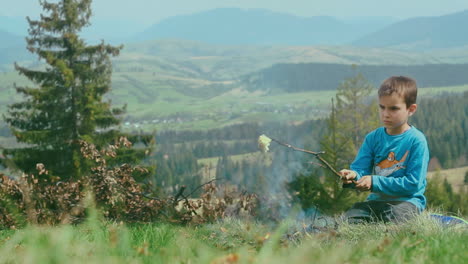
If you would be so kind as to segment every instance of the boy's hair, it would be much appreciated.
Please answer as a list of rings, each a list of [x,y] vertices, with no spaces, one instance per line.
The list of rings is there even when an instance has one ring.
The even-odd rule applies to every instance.
[[[379,97],[391,95],[391,94],[395,93],[404,98],[405,103],[408,108],[411,105],[416,103],[417,95],[417,85],[415,80],[411,78],[403,76],[393,76],[383,81],[378,91],[378,95]]]

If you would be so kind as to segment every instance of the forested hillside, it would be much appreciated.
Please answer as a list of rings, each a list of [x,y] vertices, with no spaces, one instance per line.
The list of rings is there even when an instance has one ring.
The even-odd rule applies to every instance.
[[[432,168],[440,167],[445,168],[460,167],[468,164],[468,91],[463,94],[445,94],[435,98],[428,98],[420,101],[417,113],[412,120],[413,124],[422,130],[427,137],[432,159],[434,157]]]
[[[276,145],[272,146],[271,157],[266,159],[270,161],[265,164],[265,157],[258,152],[257,139],[260,134],[266,134],[298,147],[309,149],[316,151],[322,150],[319,142],[327,131],[327,123],[324,119],[307,121],[296,125],[284,123],[249,123],[205,131],[167,131],[158,133],[156,138],[159,145],[156,163],[161,169],[155,176],[158,182],[179,182],[173,171],[179,171],[179,175],[202,175],[226,179],[246,188],[256,188],[256,183],[278,175],[278,171],[282,171],[284,177],[290,179],[294,173],[309,169],[315,166],[307,163],[314,160],[311,156],[295,153]],[[409,121],[426,134],[431,154],[431,169],[456,167],[468,165],[468,149],[466,136],[468,132],[468,91],[463,94],[446,94],[442,96],[433,98],[421,98],[417,114]],[[184,177],[181,183],[186,184],[192,182],[192,178]],[[195,165],[198,159],[206,162]],[[261,176],[265,179],[254,179]]]
[[[413,77],[417,82],[419,87],[431,87],[460,85],[468,83],[468,64],[437,64],[415,65],[359,65],[356,69],[349,65],[339,64],[307,63],[300,63],[298,64],[278,64],[254,74],[248,75],[244,78],[244,82],[248,90],[277,90],[291,92],[295,92],[315,90],[334,90],[339,85],[341,81],[355,75],[357,70],[368,80],[377,87],[385,78],[394,75],[404,75]]]

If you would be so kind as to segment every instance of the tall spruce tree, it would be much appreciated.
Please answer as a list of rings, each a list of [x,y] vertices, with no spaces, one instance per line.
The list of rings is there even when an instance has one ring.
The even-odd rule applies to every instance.
[[[37,54],[43,66],[32,68],[21,67],[15,63],[16,70],[34,83],[38,87],[19,87],[15,85],[17,92],[24,95],[25,100],[11,105],[5,118],[18,142],[26,143],[26,147],[6,150],[5,153],[11,157],[18,167],[27,173],[33,172],[37,163],[43,163],[51,174],[65,178],[80,178],[87,165],[80,152],[79,140],[85,140],[99,146],[109,143],[120,134],[115,128],[121,121],[116,117],[124,111],[118,108],[111,109],[110,102],[103,102],[103,96],[110,90],[111,80],[111,56],[117,56],[122,48],[108,45],[102,42],[96,45],[87,45],[78,34],[84,26],[90,26],[91,8],[91,0],[62,0],[55,3],[40,1],[44,12],[37,21],[27,18],[29,25],[29,37],[26,38],[28,51]]]

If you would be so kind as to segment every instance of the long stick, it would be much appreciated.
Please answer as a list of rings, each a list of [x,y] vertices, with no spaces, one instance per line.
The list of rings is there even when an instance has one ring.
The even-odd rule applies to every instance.
[[[314,155],[317,159],[318,159],[331,171],[338,177],[341,179],[342,177],[342,175],[336,171],[336,169],[332,166],[324,159],[319,155],[325,153],[324,151],[316,152],[311,151],[299,148],[296,147],[289,144],[285,143],[273,138],[269,137],[272,141],[274,141],[279,144],[294,150]]]

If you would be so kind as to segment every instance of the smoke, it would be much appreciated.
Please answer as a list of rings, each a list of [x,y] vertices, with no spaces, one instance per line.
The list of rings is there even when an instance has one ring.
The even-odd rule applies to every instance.
[[[294,201],[294,196],[288,187],[288,183],[294,180],[296,175],[308,173],[308,167],[305,165],[307,160],[313,159],[313,156],[300,152],[295,151],[273,142],[270,147],[271,151],[269,156],[270,160],[267,164],[269,164],[265,171],[265,185],[263,189],[263,195],[261,198],[261,210],[265,212],[269,217],[270,219],[279,221],[288,218],[300,218],[304,219],[304,216],[311,214],[302,211],[299,204]],[[294,146],[302,148],[304,146],[297,139]],[[308,211],[314,210],[316,209],[308,209]]]

